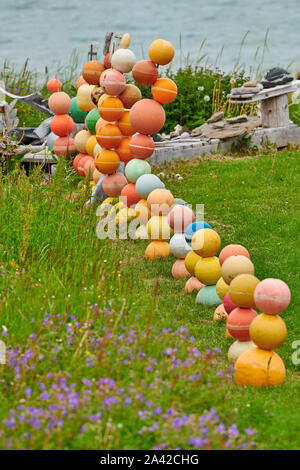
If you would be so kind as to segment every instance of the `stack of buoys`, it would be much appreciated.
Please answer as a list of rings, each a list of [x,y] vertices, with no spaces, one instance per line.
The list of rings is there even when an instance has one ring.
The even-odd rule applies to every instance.
[[[199,257],[194,268],[194,275],[201,283],[205,285],[199,292],[196,298],[196,303],[209,306],[218,305],[222,302],[221,301],[216,291],[216,284],[221,276],[221,266],[218,257],[215,256],[221,247],[221,240],[217,232],[210,228],[204,228],[197,231],[193,236],[191,241],[191,245],[195,253]]]
[[[63,156],[72,155],[76,152],[74,140],[71,136],[74,128],[74,121],[67,113],[69,112],[71,105],[71,100],[68,94],[61,91],[62,85],[60,81],[56,78],[48,80],[47,89],[52,93],[48,100],[48,105],[50,109],[55,115],[51,120],[50,125],[51,131],[58,137],[54,139],[53,149],[54,153],[59,156]]]
[[[146,225],[148,236],[152,241],[147,247],[145,253],[146,259],[156,259],[168,257],[170,254],[170,247],[168,241],[173,233],[168,221],[168,215],[172,208],[174,203],[174,198],[171,192],[166,189],[156,189],[150,193],[147,199],[147,205],[151,215]]]
[[[185,266],[187,270],[191,276],[188,280],[185,285],[185,293],[191,293],[195,291],[199,292],[205,285],[199,281],[195,276],[195,266],[201,257],[192,249],[191,244],[192,239],[196,232],[204,228],[211,228],[210,225],[203,221],[195,221],[188,226],[185,231],[185,239],[187,243],[191,248],[191,249],[187,254],[185,258]]]
[[[146,238],[147,236],[153,240],[148,247],[145,253],[146,259],[151,259],[168,256],[171,252],[167,241],[170,237],[170,228],[168,222],[167,215],[174,203],[174,199],[170,192],[164,189],[164,185],[159,178],[151,174],[151,167],[139,161],[149,158],[153,154],[155,147],[154,141],[151,135],[158,133],[165,123],[165,112],[162,104],[166,104],[174,100],[177,95],[177,85],[170,79],[158,79],[158,66],[167,64],[174,58],[174,48],[170,42],[162,40],[156,40],[149,47],[149,60],[143,60],[136,63],[131,72],[136,83],[142,86],[152,86],[151,91],[153,99],[141,99],[132,106],[129,113],[129,121],[135,133],[131,138],[129,146],[129,152],[135,158],[126,164],[125,173],[129,183],[123,190],[121,197],[125,196],[131,202],[130,197],[134,192],[139,198],[136,202],[137,216],[141,224],[136,233],[136,238]],[[152,208],[150,204],[159,205],[160,209]],[[162,208],[163,204],[167,207]]]
[[[256,286],[254,293],[254,301],[256,305],[263,313],[255,317],[250,326],[250,337],[254,344],[252,348],[247,350],[240,355],[235,364],[235,369],[234,378],[236,383],[240,385],[264,386],[279,385],[284,382],[286,374],[285,366],[280,356],[273,351],[283,343],[287,335],[287,331],[285,323],[279,315],[282,312],[287,308],[290,302],[291,295],[288,287],[282,280],[270,278],[262,281]]]
[[[99,88],[99,82],[101,75],[104,71],[104,66],[99,60],[91,60],[85,64],[82,70],[82,74],[76,81],[77,95],[72,101],[70,112],[71,116],[76,117],[78,123],[85,123],[85,128],[78,132],[75,137],[75,143],[76,149],[79,153],[75,158],[73,162],[74,169],[83,177],[90,175],[92,187],[97,183],[102,174],[95,168],[95,156],[101,149],[98,144],[96,137],[96,125],[100,117],[97,107],[97,101],[103,92]]]
[[[189,276],[189,272],[185,266],[185,258],[187,254],[191,251],[190,245],[186,242],[185,235],[185,231],[188,226],[195,221],[195,215],[193,211],[187,206],[180,204],[174,206],[171,210],[168,215],[168,219],[170,227],[174,230],[174,234],[170,241],[170,248],[171,252],[177,259],[173,265],[172,270],[172,275],[174,279],[183,279]]]

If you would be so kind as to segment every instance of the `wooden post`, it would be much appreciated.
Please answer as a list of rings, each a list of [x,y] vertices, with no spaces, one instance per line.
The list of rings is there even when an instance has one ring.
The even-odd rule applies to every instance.
[[[265,128],[274,128],[288,126],[289,124],[289,118],[288,97],[287,93],[270,98],[261,101],[261,110],[262,126]]]

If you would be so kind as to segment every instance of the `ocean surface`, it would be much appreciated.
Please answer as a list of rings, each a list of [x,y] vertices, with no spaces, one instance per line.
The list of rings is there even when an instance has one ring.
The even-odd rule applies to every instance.
[[[202,62],[211,65],[217,64],[220,68],[228,72],[232,71],[237,61],[248,70],[263,62],[264,70],[276,65],[288,67],[294,72],[300,70],[300,0],[186,0],[182,1],[170,0],[66,0],[0,0],[1,11],[0,44],[0,67],[6,58],[20,68],[28,57],[30,68],[43,73],[46,65],[54,74],[60,65],[68,65],[71,54],[74,49],[78,50],[80,67],[86,62],[89,42],[94,41],[99,43],[100,59],[102,55],[105,31],[112,31],[122,34],[128,31],[131,35],[132,42],[130,47],[139,59],[146,58],[149,45],[155,38],[163,38],[173,42],[176,52],[174,67],[197,60],[201,55],[206,54]],[[266,50],[264,46],[267,31],[269,31]],[[244,44],[240,52],[242,39],[246,35]],[[204,47],[199,51],[201,43],[205,40]]]

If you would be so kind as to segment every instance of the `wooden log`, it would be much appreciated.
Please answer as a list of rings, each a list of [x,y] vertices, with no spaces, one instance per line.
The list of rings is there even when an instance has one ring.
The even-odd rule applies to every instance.
[[[272,128],[288,126],[289,124],[289,117],[288,98],[288,94],[284,94],[278,96],[267,99],[261,101],[261,112],[262,126],[266,128]]]
[[[105,36],[105,41],[103,50],[103,54],[105,57],[108,52],[109,52],[112,38],[113,34],[113,32],[107,32]]]

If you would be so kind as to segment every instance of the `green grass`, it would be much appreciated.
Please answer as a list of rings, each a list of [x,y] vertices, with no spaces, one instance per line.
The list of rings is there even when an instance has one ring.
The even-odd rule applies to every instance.
[[[204,437],[208,442],[194,444],[202,448],[224,448],[229,441],[233,449],[244,443],[250,446],[253,436],[244,436],[249,427],[258,431],[254,439],[259,449],[299,449],[299,368],[292,363],[292,341],[299,339],[299,255],[298,240],[300,207],[297,191],[299,184],[300,150],[291,150],[274,154],[244,157],[222,157],[168,165],[153,171],[165,173],[164,181],[173,194],[193,204],[205,203],[205,218],[220,234],[223,246],[229,243],[241,243],[249,249],[258,278],[278,277],[288,283],[292,293],[292,304],[282,315],[288,327],[288,337],[278,351],[287,366],[287,378],[284,386],[261,389],[237,387],[228,374],[227,351],[232,341],[225,338],[225,323],[212,323],[213,310],[195,304],[195,296],[184,294],[184,281],[174,281],[170,274],[174,259],[146,262],[143,257],[147,241],[98,240],[95,233],[97,220],[95,208],[87,210],[83,208],[89,188],[77,189],[78,178],[61,164],[52,182],[46,186],[38,169],[28,179],[17,170],[1,181],[0,196],[0,273],[0,324],[8,328],[7,337],[1,338],[12,348],[8,352],[9,364],[0,368],[0,448],[40,448],[147,449],[167,444],[168,448],[193,448],[191,438]],[[213,407],[228,430],[220,433],[213,417],[204,413]],[[238,426],[241,442],[236,440],[233,424]],[[174,175],[178,173],[184,177],[181,182]],[[213,352],[218,347],[222,353]]]

